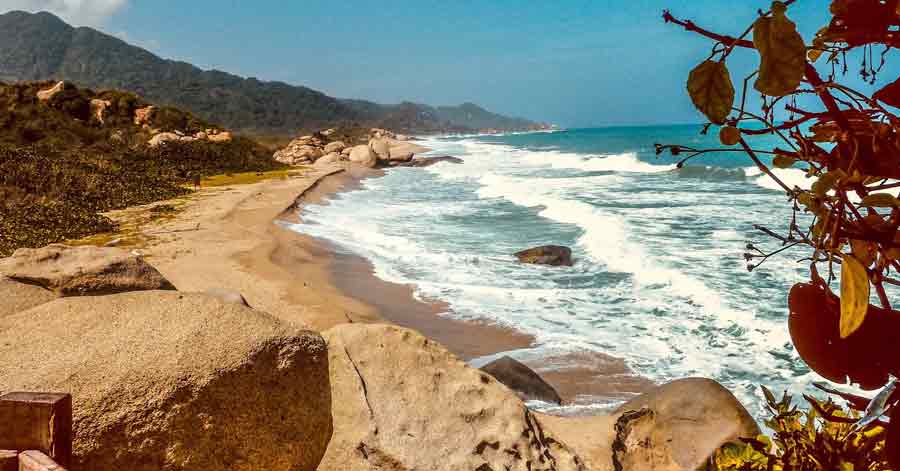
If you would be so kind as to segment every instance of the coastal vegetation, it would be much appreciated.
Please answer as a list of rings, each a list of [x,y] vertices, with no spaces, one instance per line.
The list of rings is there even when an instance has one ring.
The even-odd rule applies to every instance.
[[[872,400],[818,385],[822,389],[846,401],[847,407],[807,396],[808,411],[799,410],[787,394],[779,402],[766,390],[774,439],[747,437],[743,446],[731,445],[720,451],[716,461],[720,469],[880,470],[900,468],[900,416],[893,413],[900,399],[893,376],[900,374],[896,351],[900,314],[891,304],[900,283],[900,201],[897,197],[900,175],[900,118],[891,109],[900,106],[900,80],[868,95],[846,85],[848,71],[859,58],[861,80],[873,85],[886,68],[888,50],[897,46],[896,29],[900,22],[900,3],[896,0],[833,0],[830,6],[831,22],[819,31],[808,47],[787,14],[795,0],[777,1],[738,37],[719,34],[665,12],[664,20],[715,42],[711,55],[692,71],[686,88],[696,106],[713,125],[719,125],[723,149],[701,149],[680,145],[657,145],[657,151],[682,157],[678,165],[709,152],[731,152],[734,145],[779,185],[788,197],[788,222],[784,231],[757,225],[759,231],[777,242],[771,250],[751,243],[745,255],[750,271],[777,255],[793,249],[806,249],[802,262],[809,264],[809,281],[795,285],[789,293],[789,327],[794,347],[811,369],[835,383],[856,383],[868,390],[881,390]],[[727,65],[730,55],[740,49],[754,49],[760,58],[760,68],[741,80],[733,81]],[[786,184],[778,177],[775,168],[801,168],[813,183],[809,190]],[[776,136],[782,144],[772,150],[754,147],[754,136]],[[762,94],[762,112],[753,114],[746,105],[753,93]],[[815,64],[823,63],[831,70],[825,78],[821,76]],[[733,83],[744,86],[737,94]]]
[[[175,108],[159,108],[141,125],[136,124],[135,113],[152,105],[133,93],[117,91],[96,92],[64,83],[50,99],[38,99],[38,92],[54,88],[53,81],[0,85],[0,184],[0,257],[20,247],[38,247],[55,242],[115,230],[115,225],[102,212],[170,198],[190,193],[190,186],[206,176],[229,173],[269,171],[286,167],[271,159],[271,151],[250,139],[238,136],[226,142],[214,142],[206,140],[177,141],[154,147],[147,143],[152,135],[170,131],[188,135],[215,131],[217,127]],[[104,104],[99,112],[98,103]]]

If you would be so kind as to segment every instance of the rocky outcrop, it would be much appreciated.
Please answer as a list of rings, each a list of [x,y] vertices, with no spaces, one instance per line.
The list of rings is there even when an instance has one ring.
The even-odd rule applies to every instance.
[[[218,143],[222,143],[229,142],[233,140],[232,134],[227,131],[221,131],[213,130],[212,134],[208,132],[204,134],[206,134],[206,138],[209,142]],[[194,137],[199,139],[197,136]]]
[[[56,95],[65,89],[67,82],[61,81],[49,89],[38,91],[36,95],[38,99],[43,102],[49,101]]]
[[[371,140],[369,144],[373,152],[377,155],[378,159],[383,160],[390,160],[391,154],[391,141],[387,138],[377,138]]]
[[[307,136],[303,136],[292,141],[284,148],[276,152],[272,157],[277,161],[289,165],[306,165],[314,162],[325,154],[324,145],[324,141],[317,136],[311,135]]]
[[[323,333],[328,343],[334,424],[334,434],[320,466],[319,471],[358,471],[457,470],[564,471],[585,469],[578,457],[541,423],[512,392],[485,373],[469,367],[441,346],[413,331],[394,326],[380,325],[345,324]]]
[[[563,246],[547,245],[518,252],[514,254],[521,263],[557,266],[573,266],[571,249]]]
[[[348,146],[342,141],[336,141],[328,143],[324,146],[323,150],[324,154],[339,153],[344,150]]]
[[[373,150],[370,145],[360,145],[352,148],[349,158],[350,162],[369,168],[373,168],[377,166],[378,162],[378,156]]]
[[[233,138],[230,132],[226,131],[212,130],[202,131],[198,132],[193,135],[185,135],[185,133],[179,130],[169,132],[163,132],[155,134],[148,142],[149,147],[157,147],[165,144],[169,142],[174,142],[178,141],[183,142],[206,141],[216,143],[223,143],[232,141]]]
[[[735,397],[721,385],[712,380],[696,378],[675,381],[657,388],[619,407],[613,461],[621,465],[623,469],[651,469],[680,471],[695,470],[705,463],[715,450],[727,442],[736,441],[741,437],[754,437],[760,433],[758,426],[750,415]]]
[[[108,100],[97,99],[93,99],[90,101],[91,113],[92,117],[97,120],[100,124],[104,124],[106,115],[108,109],[112,104],[112,102]]]
[[[332,433],[328,356],[322,336],[289,326],[264,313],[204,295],[172,292],[137,292],[90,298],[62,298],[0,320],[0,390],[53,391],[72,393],[75,443],[72,469],[98,471],[127,470],[316,470]],[[28,341],[22,341],[22,332],[28,332]]]
[[[58,297],[55,293],[36,285],[18,282],[0,275],[0,306],[0,319],[5,317],[51,301]]]
[[[134,123],[135,125],[140,126],[149,125],[154,113],[155,113],[156,107],[151,105],[146,107],[135,110]]]
[[[333,152],[318,159],[317,159],[314,165],[317,167],[324,167],[332,165],[337,163],[341,160],[342,156],[336,152]]]
[[[179,136],[178,134],[171,132],[165,132],[154,135],[148,142],[149,147],[157,147],[162,145],[168,142],[179,141],[183,140],[183,136]]]
[[[130,291],[153,290],[173,290],[174,286],[139,256],[117,248],[107,247],[102,248],[89,246],[73,247],[60,244],[54,244],[38,249],[19,249],[10,258],[0,259],[0,274],[17,281],[33,284],[53,291],[62,296],[100,295]]]
[[[505,356],[482,367],[481,370],[491,375],[498,381],[511,389],[523,400],[536,400],[550,403],[561,404],[562,400],[557,391],[530,368],[522,363],[508,356]]]
[[[627,403],[608,416],[573,418],[540,416],[546,426],[584,458],[591,471],[692,471],[703,468],[716,450],[726,443],[737,440],[741,437],[755,437],[761,432],[747,411],[731,393],[713,380],[691,378],[675,381],[656,388]]]

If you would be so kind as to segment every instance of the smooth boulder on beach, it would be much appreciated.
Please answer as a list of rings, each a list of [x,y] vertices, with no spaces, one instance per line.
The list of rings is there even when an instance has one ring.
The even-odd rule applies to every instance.
[[[752,417],[732,393],[715,381],[701,378],[686,378],[659,386],[626,403],[610,414],[591,417],[559,417],[539,415],[549,432],[554,433],[581,456],[591,471],[693,471],[706,468],[709,460],[720,447],[729,442],[740,442],[741,437],[756,437],[761,431]]]
[[[521,263],[546,265],[555,266],[573,266],[571,249],[565,246],[547,245],[533,248],[518,252],[514,254]]]
[[[35,284],[63,296],[101,295],[132,291],[153,290],[175,290],[174,286],[141,257],[130,252],[115,247],[70,246],[59,244],[53,244],[39,249],[20,249],[15,251],[11,257],[0,259],[0,274],[17,281]]]
[[[468,366],[437,343],[414,331],[390,325],[343,324],[323,333],[328,343],[334,424],[334,433],[319,471],[437,470],[581,471],[585,471],[580,458],[553,433],[547,431],[541,422],[514,393],[487,374]]]
[[[377,166],[378,162],[378,157],[369,145],[360,145],[352,148],[349,157],[350,162],[369,168],[373,168]]]
[[[60,298],[0,320],[0,391],[55,391],[73,395],[74,443],[72,470],[108,471],[205,470],[315,470],[331,437],[332,427],[327,346],[320,335],[277,320],[268,314],[210,296],[169,291],[144,291],[96,297]]]
[[[505,356],[480,368],[483,371],[491,375],[501,383],[513,390],[523,401],[534,400],[557,404],[562,404],[562,399],[556,390],[528,366],[508,356]]]
[[[22,283],[0,275],[0,306],[0,319],[7,316],[20,312],[51,301],[59,297],[57,294],[51,291],[36,285],[28,283]]]

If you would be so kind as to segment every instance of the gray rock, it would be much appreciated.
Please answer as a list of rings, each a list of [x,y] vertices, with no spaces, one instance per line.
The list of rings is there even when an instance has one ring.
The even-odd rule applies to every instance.
[[[482,367],[481,370],[491,375],[501,383],[513,390],[522,400],[537,400],[550,403],[561,404],[562,400],[557,391],[530,368],[522,363],[508,356],[505,356]]]

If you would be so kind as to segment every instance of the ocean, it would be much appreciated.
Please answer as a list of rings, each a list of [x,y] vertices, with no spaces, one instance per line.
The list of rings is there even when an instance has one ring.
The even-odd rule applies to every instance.
[[[583,352],[599,352],[623,359],[633,371],[658,383],[689,376],[711,377],[728,387],[757,417],[763,416],[762,384],[775,391],[808,392],[810,383],[821,379],[804,365],[792,347],[787,327],[787,292],[793,284],[807,279],[808,265],[796,261],[809,255],[801,249],[788,250],[749,273],[743,255],[749,242],[774,250],[779,244],[753,228],[754,223],[785,232],[791,215],[785,193],[738,151],[703,155],[677,170],[675,156],[655,154],[654,143],[676,143],[698,147],[721,147],[715,130],[704,137],[699,126],[660,126],[569,130],[526,134],[424,138],[423,144],[435,150],[429,154],[463,157],[464,164],[442,163],[429,168],[395,168],[381,178],[365,179],[359,189],[339,194],[326,205],[308,205],[302,210],[305,223],[294,227],[301,232],[333,241],[339,248],[370,259],[378,277],[391,282],[416,284],[418,297],[445,301],[451,310],[446,315],[461,319],[485,319],[535,336],[536,346],[510,354],[533,361]],[[570,245],[577,263],[571,269],[515,264],[513,252],[542,244]],[[613,407],[616,401],[584,394],[566,408],[579,409]],[[789,185],[810,186],[799,168],[776,171]],[[757,147],[770,148],[777,143],[769,136],[756,139]],[[565,413],[545,403],[535,407]],[[490,358],[473,360],[476,366]]]

